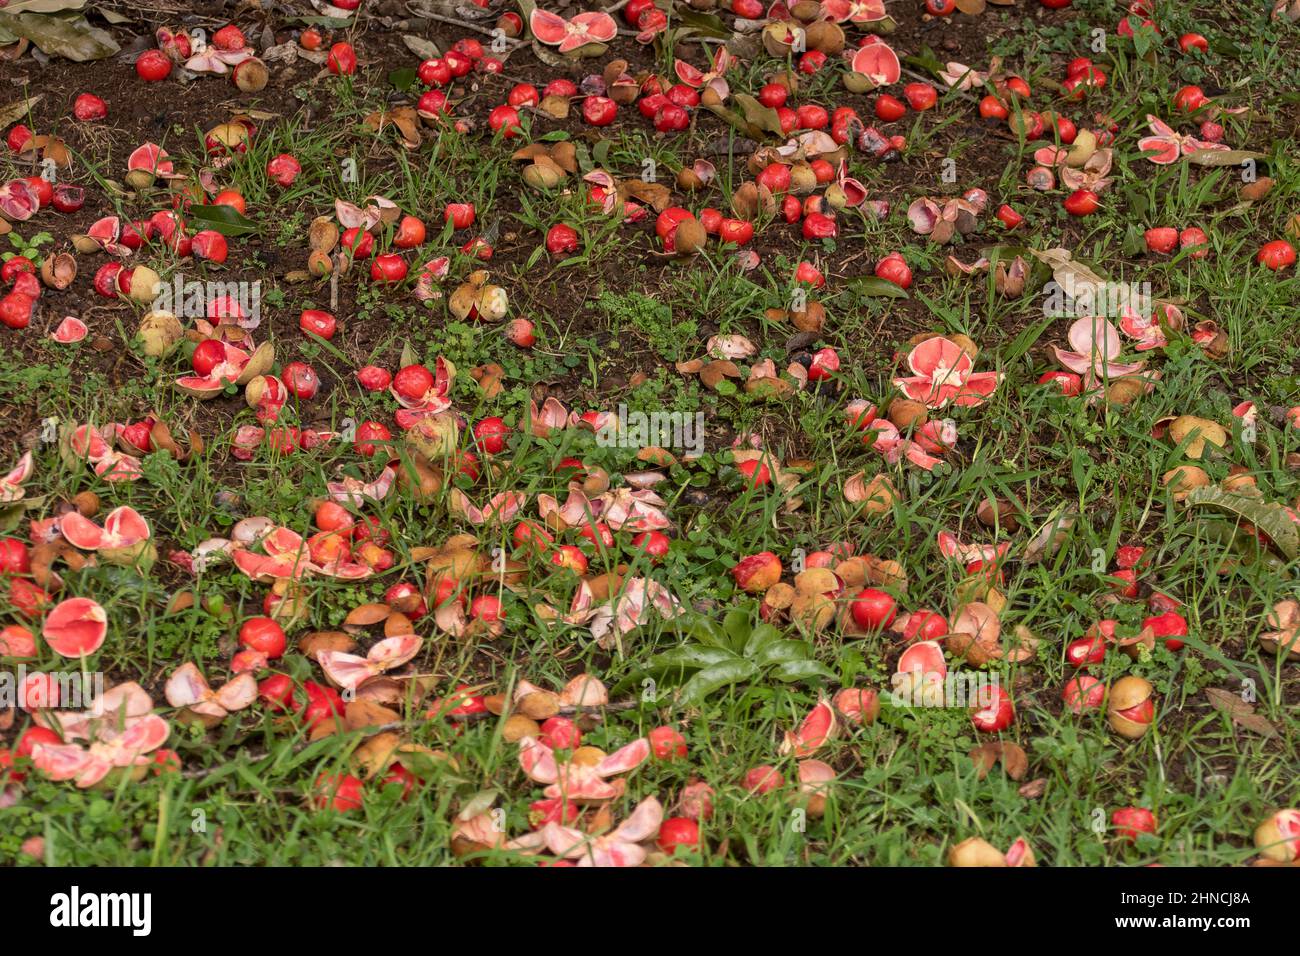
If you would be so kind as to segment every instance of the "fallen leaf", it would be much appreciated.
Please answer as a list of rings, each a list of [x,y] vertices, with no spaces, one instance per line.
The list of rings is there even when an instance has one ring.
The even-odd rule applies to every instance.
[[[382,726],[400,721],[400,713],[368,700],[359,699],[346,703],[344,722],[347,730],[357,730],[369,727]]]
[[[1205,694],[1215,709],[1230,716],[1247,715],[1252,714],[1255,709],[1251,704],[1243,700],[1239,694],[1218,688],[1206,687]]]
[[[434,42],[419,36],[408,34],[404,34],[401,39],[405,46],[417,57],[422,60],[429,59],[440,59],[442,54],[439,48]]]
[[[39,94],[19,100],[0,108],[0,127],[6,127],[23,119],[38,102],[43,98],[43,94]]]
[[[0,28],[12,34],[29,40],[49,56],[60,56],[76,62],[82,62],[105,59],[119,52],[120,47],[108,32],[92,25],[83,17],[67,19],[46,14],[29,12],[16,14],[8,10],[0,11]]]

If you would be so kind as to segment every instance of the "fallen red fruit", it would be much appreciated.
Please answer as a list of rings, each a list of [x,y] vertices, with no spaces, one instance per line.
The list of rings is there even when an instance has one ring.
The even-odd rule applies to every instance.
[[[1188,636],[1188,625],[1186,620],[1178,611],[1170,610],[1162,614],[1148,617],[1143,620],[1143,627],[1152,629],[1157,639],[1163,640],[1166,647],[1173,652],[1184,648],[1184,642],[1178,638]]]
[[[191,247],[194,257],[217,263],[224,263],[228,256],[228,243],[225,236],[214,230],[203,230],[192,236]]]
[[[571,718],[556,716],[547,719],[541,723],[539,740],[554,750],[573,750],[580,746],[582,735],[576,723]]]
[[[788,98],[788,90],[786,86],[778,83],[769,83],[760,88],[757,98],[761,104],[769,108],[774,109],[784,106]]]
[[[282,153],[267,161],[266,170],[268,177],[282,187],[290,186],[303,169],[297,159],[290,154]]]
[[[368,457],[373,456],[380,447],[375,442],[389,442],[392,437],[391,432],[383,423],[375,421],[367,421],[359,425],[356,431],[354,447],[359,454]]]
[[[408,266],[406,262],[401,256],[394,253],[385,253],[375,257],[371,264],[370,275],[372,281],[391,284],[400,282],[406,278],[408,271]]]
[[[980,690],[981,701],[972,709],[972,721],[977,729],[983,732],[994,733],[1004,730],[1010,726],[1014,719],[1014,708],[1010,695],[1001,685]]]
[[[545,240],[546,249],[552,255],[566,255],[579,251],[579,237],[577,231],[572,227],[563,223],[556,223],[549,228]]]
[[[314,804],[319,809],[330,809],[340,812],[348,812],[360,809],[363,804],[363,782],[358,778],[349,774],[321,774],[315,781],[315,793]]]
[[[1170,254],[1178,246],[1179,233],[1177,229],[1170,227],[1156,227],[1145,231],[1144,236],[1147,249],[1152,252],[1163,254]]]
[[[743,786],[752,793],[760,795],[768,793],[784,785],[784,780],[779,770],[771,765],[761,765],[748,771],[745,775],[743,781]]]
[[[1072,216],[1081,217],[1089,215],[1096,211],[1099,206],[1098,194],[1086,189],[1077,189],[1062,202],[1065,209]]]
[[[73,115],[79,121],[85,122],[101,120],[107,117],[107,106],[104,100],[97,96],[88,93],[84,93],[77,96],[73,108]]]
[[[912,283],[912,272],[903,256],[896,252],[892,252],[879,261],[876,265],[874,272],[877,277],[894,284],[903,289],[908,289]]]
[[[865,588],[856,594],[851,604],[850,609],[855,623],[861,628],[874,631],[883,629],[892,623],[897,613],[897,604],[894,598],[886,592],[875,588]]]
[[[501,602],[495,595],[480,595],[470,603],[469,612],[470,619],[480,620],[486,623],[494,623],[501,620],[504,612]]]
[[[216,49],[231,52],[240,50],[248,45],[245,35],[239,27],[233,24],[227,24],[216,31],[212,36],[212,44]]]
[[[461,230],[471,227],[475,220],[475,206],[471,203],[448,203],[444,208],[444,221],[451,221],[455,230]]]
[[[928,110],[936,105],[938,96],[934,87],[927,83],[910,83],[905,85],[903,89],[904,97],[912,109],[919,111]]]
[[[490,111],[488,118],[488,125],[495,132],[500,132],[504,138],[514,138],[522,132],[518,110],[513,105],[504,104],[496,107]]]
[[[633,548],[644,552],[657,562],[667,555],[670,549],[671,541],[668,536],[660,532],[648,531],[635,535],[631,543]]]
[[[276,659],[282,657],[287,647],[286,635],[279,623],[270,617],[253,617],[245,621],[241,626],[239,634],[239,642],[241,646],[260,652],[270,659]]]
[[[1104,659],[1106,651],[1106,641],[1101,635],[1087,636],[1072,641],[1066,648],[1066,659],[1073,666],[1078,668],[1101,663]]]
[[[1081,394],[1082,388],[1082,378],[1075,373],[1057,370],[1046,372],[1037,379],[1039,384],[1055,383],[1063,395],[1071,397]]]
[[[1080,714],[1086,711],[1101,708],[1106,694],[1106,686],[1102,681],[1090,675],[1081,675],[1067,682],[1063,688],[1062,699],[1066,707],[1076,714]]]
[[[340,42],[333,45],[330,49],[327,62],[329,71],[336,75],[350,75],[356,72],[357,64],[357,59],[355,51],[350,43]]]
[[[21,292],[12,291],[0,299],[0,322],[10,329],[19,330],[26,328],[30,323],[35,306],[35,300],[31,296]]]
[[[1277,271],[1292,265],[1296,262],[1296,251],[1293,245],[1285,240],[1274,240],[1261,247],[1257,256],[1257,261],[1272,270]]]
[[[781,560],[772,552],[766,551],[742,558],[732,570],[733,577],[738,587],[749,593],[763,593],[780,579],[782,572]]]
[[[507,438],[511,430],[500,417],[490,417],[477,422],[473,429],[473,436],[480,449],[489,454],[497,454],[504,450]]]
[[[657,843],[658,847],[664,852],[671,855],[681,846],[691,850],[698,849],[700,844],[699,826],[696,821],[685,817],[674,817],[664,820],[660,827]]]
[[[1200,86],[1184,86],[1177,91],[1174,98],[1174,107],[1185,112],[1193,112],[1205,105],[1209,101]]]
[[[737,470],[746,480],[746,486],[755,488],[770,485],[771,481],[771,475],[769,467],[757,458],[741,462],[737,466]]]
[[[1115,810],[1112,814],[1111,820],[1119,835],[1129,842],[1135,842],[1140,833],[1154,835],[1157,827],[1157,820],[1154,814],[1146,808],[1134,807],[1126,807]]]
[[[907,111],[907,105],[897,98],[888,94],[881,94],[876,100],[874,106],[874,114],[883,121],[890,122],[903,118]]]
[[[405,249],[417,247],[425,241],[426,233],[426,228],[422,220],[415,216],[405,214],[400,221],[392,242],[395,247]]]
[[[302,362],[291,362],[284,366],[280,376],[290,394],[302,400],[309,400],[317,394],[320,383],[318,375],[310,365]]]
[[[1002,204],[996,212],[996,216],[1006,228],[1013,229],[1020,225],[1024,220],[1024,216],[1007,204]]]
[[[582,110],[583,119],[590,125],[600,127],[611,125],[617,115],[618,107],[614,100],[603,96],[587,96],[583,103]]]
[[[671,760],[686,757],[688,750],[685,739],[675,728],[668,726],[660,726],[650,731],[647,735],[653,756],[659,760]]]
[[[26,545],[21,541],[15,538],[1,538],[0,543],[0,573],[21,575],[29,573],[31,568],[30,559],[30,553]]]
[[[327,311],[312,309],[305,309],[300,312],[299,326],[301,330],[318,336],[327,340],[332,339],[336,332],[337,324],[335,317]],[[386,388],[388,383],[386,382],[379,388]],[[361,381],[361,371],[357,375]],[[362,381],[364,388],[366,383]],[[383,372],[382,368],[378,371]]]
[[[141,54],[135,63],[135,69],[138,76],[146,82],[157,82],[167,78],[172,68],[172,61],[161,50],[151,49]]]

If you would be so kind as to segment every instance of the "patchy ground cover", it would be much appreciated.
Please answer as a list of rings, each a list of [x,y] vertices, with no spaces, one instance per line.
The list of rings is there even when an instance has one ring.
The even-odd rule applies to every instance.
[[[24,864],[386,864],[1001,865],[1280,864],[1300,857],[1299,735],[1300,337],[1295,251],[1300,225],[1300,5],[1079,1],[889,0],[626,2],[609,7],[376,1],[231,4],[208,15],[164,7],[12,1],[0,8],[0,251],[0,860]]]

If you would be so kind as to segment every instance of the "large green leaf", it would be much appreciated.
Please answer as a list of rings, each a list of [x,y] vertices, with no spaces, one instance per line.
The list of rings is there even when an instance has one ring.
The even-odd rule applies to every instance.
[[[699,643],[715,647],[730,648],[729,639],[722,626],[711,620],[700,615],[692,619],[677,624],[675,631],[684,637]]]
[[[258,231],[257,225],[242,215],[231,206],[221,204],[192,206],[189,211],[189,218],[199,225],[200,229],[211,229],[224,235],[233,237],[254,234]]]
[[[884,279],[874,276],[861,276],[848,280],[844,287],[860,294],[870,296],[905,299],[909,298],[908,292],[897,285]]]
[[[742,653],[750,636],[752,629],[752,621],[751,614],[746,610],[732,609],[725,615],[722,627],[727,639],[727,645],[730,649],[738,654]]]
[[[738,656],[724,648],[695,645],[687,645],[662,652],[651,659],[647,665],[646,670],[658,673],[681,670],[697,670],[734,660],[739,660]]]
[[[812,681],[818,678],[832,680],[836,678],[835,674],[819,662],[808,660],[792,661],[780,665],[770,671],[768,675],[777,680],[788,683],[803,681]]]
[[[683,686],[677,700],[680,707],[696,706],[720,688],[752,680],[758,676],[759,670],[756,665],[749,661],[738,658],[732,661],[717,664],[699,671]]]
[[[753,96],[746,94],[734,94],[733,99],[741,108],[746,122],[762,131],[776,135],[783,135],[780,118],[775,109],[763,105]]]
[[[770,623],[761,622],[753,628],[743,648],[742,655],[751,659],[780,638],[780,631]]]
[[[1225,491],[1220,488],[1211,486],[1194,489],[1186,500],[1187,507],[1204,507],[1227,513],[1253,525],[1268,535],[1278,550],[1288,558],[1294,560],[1300,552],[1300,529],[1290,518],[1285,508],[1281,505]]]
[[[779,665],[799,661],[806,661],[810,659],[812,651],[811,647],[805,641],[791,640],[778,640],[763,647],[750,657],[755,663],[764,668],[774,665]]]
[[[22,522],[23,517],[28,509],[39,510],[45,500],[45,496],[24,498],[14,502],[0,505],[0,532],[9,532],[17,529]]]
[[[82,16],[68,18],[42,13],[14,13],[0,10],[0,28],[16,36],[25,38],[49,56],[60,56],[73,61],[82,62],[105,59],[119,52],[120,47],[108,32],[92,25]]]
[[[675,18],[677,23],[690,27],[693,32],[699,34],[719,39],[729,39],[733,34],[724,24],[718,16],[691,10],[685,9],[677,13]]]
[[[13,0],[3,8],[6,14],[17,14],[25,12],[36,13],[53,13],[80,10],[86,6],[86,0]]]

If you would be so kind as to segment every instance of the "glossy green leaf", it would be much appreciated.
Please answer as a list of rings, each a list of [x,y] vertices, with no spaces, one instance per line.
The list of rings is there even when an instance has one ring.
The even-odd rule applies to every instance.
[[[752,680],[758,676],[759,668],[749,660],[737,659],[717,664],[699,671],[682,687],[677,703],[680,707],[696,706],[713,693],[724,687]]]

